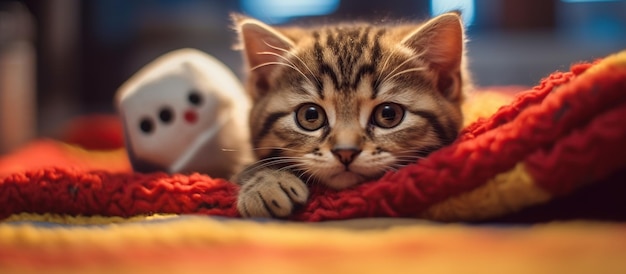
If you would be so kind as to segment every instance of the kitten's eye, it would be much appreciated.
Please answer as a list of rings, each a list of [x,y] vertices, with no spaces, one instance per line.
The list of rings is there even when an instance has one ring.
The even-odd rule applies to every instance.
[[[142,132],[146,134],[147,134],[151,133],[154,129],[154,124],[152,120],[148,118],[144,118],[140,120],[139,127]]]
[[[314,131],[322,127],[326,122],[326,116],[323,108],[315,104],[308,103],[299,107],[296,113],[296,120],[299,126],[304,129],[310,131]]]
[[[169,123],[173,120],[173,116],[174,116],[173,112],[170,108],[166,107],[161,108],[161,109],[158,114],[160,120],[165,123]]]
[[[192,105],[197,106],[201,105],[203,101],[202,99],[203,99],[200,93],[194,90],[190,91],[190,92],[188,96],[188,100]]]
[[[384,103],[377,106],[374,111],[372,115],[372,123],[382,128],[392,128],[400,124],[404,116],[405,111],[403,107],[397,104],[393,103]]]

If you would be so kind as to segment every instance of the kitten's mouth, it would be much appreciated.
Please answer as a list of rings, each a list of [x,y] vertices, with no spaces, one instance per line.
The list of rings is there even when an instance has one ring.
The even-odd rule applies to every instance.
[[[342,189],[350,187],[358,184],[363,182],[368,178],[360,174],[352,171],[346,170],[347,171],[342,171],[332,175],[327,179],[323,180],[326,185],[334,189]]]

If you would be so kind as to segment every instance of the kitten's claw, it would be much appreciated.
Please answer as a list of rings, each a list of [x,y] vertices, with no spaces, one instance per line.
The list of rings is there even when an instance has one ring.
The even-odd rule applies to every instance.
[[[290,215],[296,206],[306,203],[309,194],[307,186],[296,176],[287,171],[264,170],[258,172],[249,178],[242,182],[242,187],[238,196],[237,204],[237,208],[240,214],[244,217],[286,217]]]

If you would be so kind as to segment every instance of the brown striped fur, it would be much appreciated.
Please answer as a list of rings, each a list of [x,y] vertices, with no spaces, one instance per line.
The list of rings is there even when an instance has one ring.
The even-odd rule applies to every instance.
[[[239,211],[245,216],[272,216],[283,217],[290,214],[296,204],[304,203],[309,195],[305,184],[320,183],[337,190],[380,177],[386,172],[416,161],[431,152],[454,141],[461,125],[462,117],[460,106],[465,90],[471,85],[465,67],[463,30],[458,13],[448,13],[419,24],[378,25],[355,23],[308,27],[271,27],[256,20],[239,15],[233,16],[249,71],[246,87],[254,102],[250,122],[252,141],[258,161],[233,179],[242,185],[238,202]]]

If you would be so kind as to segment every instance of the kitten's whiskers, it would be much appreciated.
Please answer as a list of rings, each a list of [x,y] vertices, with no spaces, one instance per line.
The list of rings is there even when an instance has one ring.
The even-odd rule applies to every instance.
[[[274,165],[287,164],[292,164],[298,160],[302,158],[300,157],[292,157],[278,156],[280,157],[275,157],[265,158],[255,162],[244,169],[244,172],[252,172],[269,167]]]
[[[382,75],[382,73],[386,68],[388,64],[388,63],[393,55],[397,50],[397,47],[395,47],[389,54],[386,59],[381,68],[375,83],[375,88],[379,88],[378,87],[380,83],[380,79]]]
[[[313,183],[317,183],[318,181],[316,175],[316,170],[307,169],[303,169],[299,171],[301,171],[303,175],[307,175],[307,178],[305,182],[306,185],[310,185],[311,181]]]
[[[278,170],[278,171],[289,170],[293,170],[297,172],[300,172],[299,176],[301,177],[306,176],[306,180],[304,181],[305,185],[309,185],[309,184],[312,179],[314,183],[316,179],[315,174],[316,172],[308,168],[311,165],[301,162],[303,163],[299,163],[288,165],[279,169]]]
[[[289,148],[279,147],[257,147],[252,149],[253,151],[260,150],[278,150],[294,152],[300,153],[304,153],[306,151],[300,150],[298,150]]]
[[[418,55],[414,55],[409,58],[408,58],[400,64],[389,73],[385,76],[381,82],[381,84],[384,83],[389,80],[389,79],[395,77],[393,76],[396,71],[401,68],[409,62],[413,60],[422,56],[422,54],[416,54]]]
[[[419,160],[424,159],[429,152],[431,152],[430,150],[420,149],[412,149],[414,150],[409,150],[403,151],[395,155],[396,163],[395,161],[394,166],[400,168],[410,164],[413,164],[418,163]]]
[[[312,81],[298,68],[289,60],[283,56],[273,52],[259,52],[256,54],[263,55],[273,55],[281,58],[285,60],[290,63],[279,62],[277,61],[273,62],[269,62],[263,63],[252,68],[251,69],[251,70],[255,70],[261,67],[263,67],[269,65],[283,65],[292,69],[296,71],[301,75],[312,85],[313,85]]]
[[[426,69],[422,67],[423,68],[413,68],[404,70],[397,73],[385,80],[390,80],[402,74],[417,71],[423,71]]]
[[[294,57],[308,70],[312,77],[317,83],[320,87],[321,86],[321,82],[320,81],[316,76],[316,75],[310,68],[299,56],[294,53],[290,51],[270,44],[265,41],[263,41],[267,46],[272,48],[286,53],[289,54]],[[291,64],[295,66],[295,64],[289,60],[288,60]],[[283,57],[283,59],[287,59],[285,58]]]

